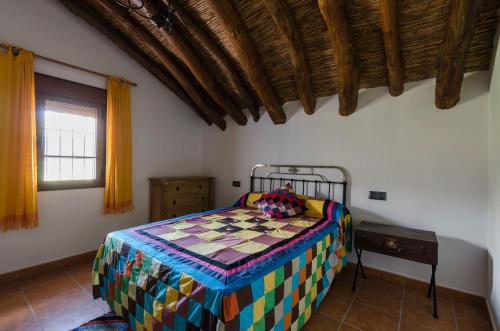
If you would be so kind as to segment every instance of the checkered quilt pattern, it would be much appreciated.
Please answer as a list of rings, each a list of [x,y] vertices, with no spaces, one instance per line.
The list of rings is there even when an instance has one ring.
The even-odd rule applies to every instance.
[[[150,224],[109,234],[99,249],[94,264],[93,276],[94,296],[105,299],[116,314],[123,317],[130,325],[133,330],[279,330],[300,329],[321,302],[336,274],[346,264],[346,249],[349,245],[350,215],[343,205],[325,200],[322,218],[299,216],[282,220],[262,219],[259,210],[242,205]]]
[[[281,219],[291,217],[296,215],[303,214],[307,209],[304,202],[292,196],[289,196],[277,193],[271,193],[273,194],[268,194],[257,200],[255,204],[262,212],[266,217],[275,217]]]

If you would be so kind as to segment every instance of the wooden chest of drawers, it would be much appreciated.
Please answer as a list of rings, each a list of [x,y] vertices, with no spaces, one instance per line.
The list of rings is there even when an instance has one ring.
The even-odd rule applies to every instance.
[[[213,209],[213,178],[207,177],[164,177],[160,178],[150,178],[150,213],[149,217],[150,221],[154,221],[172,218]]]

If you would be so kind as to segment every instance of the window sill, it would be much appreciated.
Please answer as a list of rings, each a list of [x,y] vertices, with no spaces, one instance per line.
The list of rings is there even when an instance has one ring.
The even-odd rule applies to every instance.
[[[48,182],[38,183],[38,192],[46,191],[69,190],[81,189],[96,188],[104,188],[104,181],[60,181],[56,182]]]

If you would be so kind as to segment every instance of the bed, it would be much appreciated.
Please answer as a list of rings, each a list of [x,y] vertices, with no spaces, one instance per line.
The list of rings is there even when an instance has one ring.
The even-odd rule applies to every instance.
[[[258,165],[252,169],[250,180],[251,190],[237,201],[233,206],[157,222],[108,234],[98,251],[94,264],[92,278],[94,297],[106,300],[113,311],[127,321],[133,330],[299,330],[322,301],[338,273],[346,264],[346,257],[351,245],[351,217],[345,205],[347,181],[344,169],[337,167]],[[306,214],[280,220],[264,218],[252,203],[265,191],[269,191],[285,183],[290,183],[306,202]],[[318,169],[340,172],[340,180],[327,179],[325,175],[317,173]],[[342,203],[334,201],[335,194],[342,194]],[[268,171],[259,177],[258,171]]]

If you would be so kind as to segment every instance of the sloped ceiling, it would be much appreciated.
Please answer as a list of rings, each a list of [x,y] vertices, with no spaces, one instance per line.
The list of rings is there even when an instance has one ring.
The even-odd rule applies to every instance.
[[[166,6],[163,0],[144,0],[144,7],[139,14],[121,7],[112,0],[59,0],[70,10],[97,28],[176,93],[209,124],[214,123],[224,130],[229,116],[242,126],[248,121],[243,109],[249,108],[253,120],[259,120],[259,105],[268,110],[275,124],[285,123],[279,109],[287,101],[299,100],[310,105],[308,112],[314,112],[314,98],[339,94],[341,114],[349,116],[356,108],[358,88],[390,86],[391,94],[396,95],[402,93],[402,83],[438,77],[436,89],[436,107],[451,108],[459,100],[461,83],[464,72],[489,70],[498,19],[500,0],[251,0],[199,0],[171,1],[177,16],[172,35],[157,27],[150,19],[142,17],[165,12]],[[137,6],[143,1],[135,0]]]

